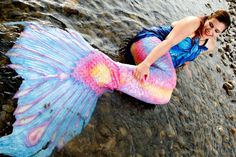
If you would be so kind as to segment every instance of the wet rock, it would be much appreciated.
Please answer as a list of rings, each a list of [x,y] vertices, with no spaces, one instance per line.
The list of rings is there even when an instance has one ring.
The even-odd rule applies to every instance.
[[[1,120],[0,122],[0,130],[2,130],[5,126],[5,125]]]
[[[229,57],[229,61],[232,62],[233,62],[233,59],[230,55]]]
[[[100,130],[100,134],[105,137],[109,137],[111,135],[110,130],[106,127],[102,127]]]
[[[8,113],[12,113],[15,109],[13,106],[7,105],[3,105],[2,108],[2,110],[7,112]]]
[[[181,136],[177,136],[177,140],[181,147],[182,145],[184,147],[186,144],[185,140],[183,139],[185,138]]]
[[[1,111],[0,114],[0,121],[6,121],[7,117],[6,119],[7,116],[7,113],[5,111]]]
[[[223,48],[218,48],[218,52],[221,53],[225,52],[224,51]]]
[[[125,128],[121,127],[120,129],[119,127],[119,130],[122,136],[127,136],[127,130]]]
[[[232,96],[233,94],[232,89],[233,91],[234,87],[233,81],[227,81],[229,82],[225,82],[223,85],[223,87],[229,96]]]
[[[215,133],[215,138],[216,142],[218,145],[222,144],[222,135],[218,134],[220,133]]]
[[[226,55],[224,54],[222,54],[221,57],[224,61],[226,59]]]
[[[235,137],[236,133],[236,128],[231,128],[231,132]]]
[[[136,157],[144,157],[142,155],[137,153],[135,156]]]
[[[107,142],[103,144],[100,145],[102,149],[105,149],[106,151],[110,150],[114,148],[116,144],[116,140],[115,137],[111,137],[113,138],[109,138]]]
[[[159,135],[160,139],[164,139],[166,136],[166,132],[162,130],[163,131],[160,131]]]
[[[228,65],[225,61],[221,59],[221,62],[225,65],[223,66],[228,66]]]
[[[236,103],[236,99],[232,99],[231,101],[232,103]]]
[[[230,64],[230,66],[231,68],[236,69],[236,64]],[[232,60],[233,62],[233,59]]]
[[[149,138],[153,137],[152,136],[152,131],[148,126],[146,129],[146,133]]]
[[[217,72],[221,73],[221,69],[219,65],[217,65],[216,68]]]
[[[169,124],[167,127],[166,131],[166,135],[170,138],[172,138],[176,136],[176,134],[172,126]]]

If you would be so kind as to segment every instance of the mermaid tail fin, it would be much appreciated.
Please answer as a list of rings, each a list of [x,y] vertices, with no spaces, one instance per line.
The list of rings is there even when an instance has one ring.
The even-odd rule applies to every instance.
[[[47,27],[43,27],[36,24],[28,24],[21,36],[16,42],[14,46],[7,54],[13,64],[8,66],[15,69],[23,78],[24,80],[19,90],[14,97],[18,99],[18,107],[14,113],[16,117],[16,121],[13,126],[13,130],[12,134],[0,138],[0,154],[4,154],[12,156],[49,156],[55,147],[61,147],[72,138],[80,133],[82,129],[86,126],[92,114],[97,102],[98,94],[93,90],[86,83],[74,78],[72,75],[77,62],[83,59],[83,57],[88,55],[93,48],[83,39],[79,33],[71,30],[65,31],[58,29]]]

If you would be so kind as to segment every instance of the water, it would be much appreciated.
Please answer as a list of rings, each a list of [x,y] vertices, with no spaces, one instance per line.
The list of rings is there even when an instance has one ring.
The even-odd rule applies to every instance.
[[[173,21],[189,15],[205,15],[218,8],[226,8],[226,1],[218,0],[173,0],[122,0],[118,1],[114,0],[86,0],[88,1],[80,0],[43,0],[39,1],[35,0],[28,1],[24,0],[15,0],[11,2],[10,0],[3,0],[1,5],[5,7],[1,9],[1,21],[33,20],[52,23],[53,25],[58,24],[63,27],[73,28],[81,32],[88,41],[96,46],[106,53],[111,54],[116,53],[123,39],[132,35],[143,27],[155,26],[162,24],[168,24]]]

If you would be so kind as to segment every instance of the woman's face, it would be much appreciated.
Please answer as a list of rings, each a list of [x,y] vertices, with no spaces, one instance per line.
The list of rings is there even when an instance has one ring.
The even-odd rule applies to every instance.
[[[206,21],[204,25],[202,34],[203,38],[208,39],[212,38],[216,38],[219,34],[223,32],[226,27],[225,27],[224,23],[219,22],[216,18],[212,18],[207,20]]]

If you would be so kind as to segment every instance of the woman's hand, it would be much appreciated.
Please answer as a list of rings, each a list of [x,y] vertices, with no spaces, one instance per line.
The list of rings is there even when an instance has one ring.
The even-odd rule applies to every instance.
[[[134,68],[134,73],[133,73],[136,78],[141,81],[145,80],[149,77],[150,69],[150,65],[148,64],[144,61],[142,62],[136,66],[135,70]]]

